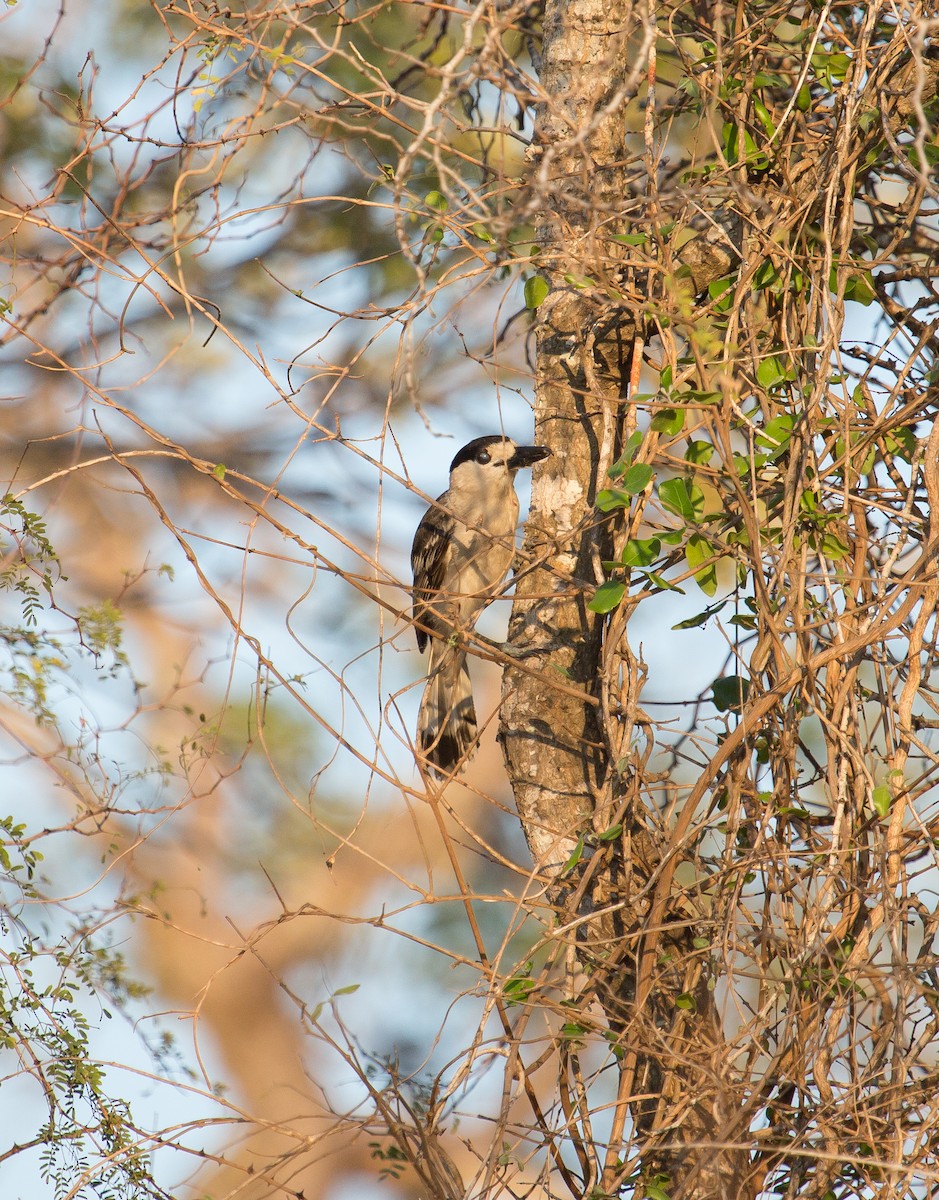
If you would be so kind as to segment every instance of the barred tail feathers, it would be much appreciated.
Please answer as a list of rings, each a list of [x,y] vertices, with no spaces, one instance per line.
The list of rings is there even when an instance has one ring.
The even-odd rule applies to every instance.
[[[470,679],[465,652],[458,648],[432,640],[430,671],[421,702],[418,720],[418,740],[421,751],[434,773],[439,776],[452,774],[473,749],[477,734],[477,723]]]

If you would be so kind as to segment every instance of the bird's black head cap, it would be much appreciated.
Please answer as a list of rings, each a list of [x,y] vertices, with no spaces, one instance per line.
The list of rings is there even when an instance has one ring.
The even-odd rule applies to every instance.
[[[480,451],[494,445],[498,445],[510,440],[499,434],[483,436],[472,440],[460,449],[453,459],[450,467],[451,471],[461,464],[473,460]]]

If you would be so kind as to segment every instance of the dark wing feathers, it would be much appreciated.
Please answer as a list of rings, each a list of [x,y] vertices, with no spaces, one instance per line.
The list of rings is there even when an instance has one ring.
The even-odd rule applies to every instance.
[[[414,584],[412,592],[413,600],[413,616],[418,647],[422,653],[428,642],[427,626],[434,623],[433,612],[426,607],[428,598],[439,592],[443,583],[445,562],[454,523],[453,518],[436,506],[432,506],[426,512],[417,529],[412,546],[411,559]],[[437,503],[446,505],[447,498],[446,493],[439,498]]]

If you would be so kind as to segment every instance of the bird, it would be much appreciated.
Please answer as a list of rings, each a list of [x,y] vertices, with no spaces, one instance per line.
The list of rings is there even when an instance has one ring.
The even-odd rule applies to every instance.
[[[482,610],[497,595],[514,559],[519,504],[513,484],[517,470],[530,467],[552,454],[546,445],[524,446],[498,434],[478,437],[461,448],[451,462],[448,488],[426,511],[417,528],[411,551],[413,578],[413,621],[420,653],[430,646],[429,672],[420,705],[417,730],[419,750],[432,773],[439,778],[453,775],[465,762],[476,741],[477,723],[471,684],[462,637],[473,628]]]

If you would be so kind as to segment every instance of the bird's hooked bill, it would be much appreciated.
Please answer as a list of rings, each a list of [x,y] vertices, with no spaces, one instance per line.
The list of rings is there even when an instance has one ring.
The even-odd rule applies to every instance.
[[[553,453],[548,447],[535,445],[536,446],[516,446],[512,457],[507,464],[510,470],[530,467],[549,456]]]

